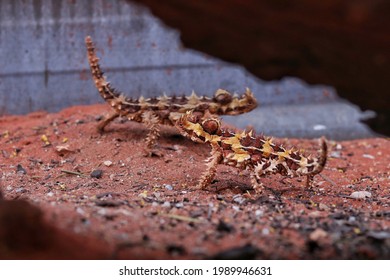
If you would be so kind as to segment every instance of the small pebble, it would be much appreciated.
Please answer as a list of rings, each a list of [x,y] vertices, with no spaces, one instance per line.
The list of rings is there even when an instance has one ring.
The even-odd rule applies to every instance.
[[[171,146],[172,150],[176,151],[180,150],[180,146],[175,144],[174,146],[173,144],[172,148]]]
[[[16,191],[14,192],[19,193],[25,193],[26,192],[25,188],[21,187],[18,188],[14,190]]]
[[[103,115],[99,115],[95,117],[95,121],[100,121],[105,117]]]
[[[326,237],[327,237],[328,233],[322,229],[320,228],[315,229],[312,233],[311,232],[309,236],[310,240],[315,241],[317,241]]]
[[[181,208],[185,205],[181,202],[177,203],[175,205],[176,208]]]
[[[100,179],[102,177],[103,171],[99,169],[95,169],[97,170],[93,170],[90,175],[93,179],[94,178]]]
[[[169,201],[165,201],[162,206],[165,207],[169,208],[170,206],[171,208],[171,205]]]
[[[112,165],[113,164],[112,161],[108,160],[107,160],[103,162],[104,165],[108,167]]]
[[[326,211],[330,210],[330,207],[325,204],[321,203],[319,203],[319,210]]]
[[[55,148],[56,152],[61,153],[65,153],[72,152],[72,150],[70,148],[69,144],[66,144],[62,145],[57,145]]]
[[[321,216],[321,212],[319,211],[313,211],[309,213],[308,212],[308,216],[314,218],[322,217]]]
[[[255,211],[255,215],[256,217],[260,217],[264,215],[264,211],[259,209]]]
[[[242,204],[245,202],[245,198],[243,197],[239,194],[234,196],[233,197],[233,201],[241,205]]]
[[[364,158],[375,159],[375,157],[369,154],[364,154],[362,155]]]
[[[77,213],[81,215],[85,215],[86,213],[82,208],[78,207],[77,206],[76,211]]]
[[[270,231],[268,228],[263,228],[262,230],[262,234],[265,235],[269,235]]]
[[[341,156],[341,152],[339,151],[332,151],[329,156],[329,157],[334,158],[340,158]]]
[[[169,184],[164,184],[164,188],[168,190],[173,190],[173,186]]]
[[[82,124],[86,122],[83,120],[78,119],[74,122],[77,124]]]
[[[371,193],[367,191],[355,191],[357,192],[353,192],[350,196],[350,198],[357,199],[362,199],[369,198],[371,197]]]
[[[10,155],[7,151],[3,150],[1,150],[2,154],[4,158],[9,158],[10,156]]]
[[[107,215],[108,210],[105,208],[100,208],[97,212],[97,214],[103,216]]]

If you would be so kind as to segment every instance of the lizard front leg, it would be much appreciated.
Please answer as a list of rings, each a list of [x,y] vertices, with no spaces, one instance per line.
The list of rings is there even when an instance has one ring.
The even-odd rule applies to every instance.
[[[217,169],[217,165],[222,161],[223,157],[222,158],[222,153],[219,148],[212,145],[211,156],[206,160],[207,162],[207,170],[203,173],[201,178],[197,186],[197,188],[202,189],[204,189],[210,184],[214,177],[216,173]]]
[[[251,183],[256,194],[261,194],[264,187],[264,186],[262,182],[260,182],[260,176],[259,176],[256,174],[255,174],[254,170],[250,170],[250,175]]]
[[[158,118],[154,113],[150,111],[147,111],[142,114],[142,122],[146,125],[149,130],[149,131],[146,138],[146,147],[145,152],[146,156],[150,156],[153,154],[152,150],[156,144],[157,140],[160,135],[159,130],[159,123],[160,123]]]
[[[307,175],[306,178],[307,176],[306,181],[306,186],[307,188],[311,188],[313,184],[314,178],[314,176],[312,175]]]
[[[258,194],[262,193],[262,192],[264,188],[264,184],[260,181],[262,176],[263,176],[262,167],[261,165],[257,165],[253,168],[249,168],[250,174],[251,183],[256,193]]]

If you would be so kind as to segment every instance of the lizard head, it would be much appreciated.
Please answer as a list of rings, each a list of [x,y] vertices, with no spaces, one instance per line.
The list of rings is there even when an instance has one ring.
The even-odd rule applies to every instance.
[[[210,106],[209,110],[211,114],[226,115],[236,115],[244,113],[251,111],[257,107],[257,101],[250,89],[246,87],[246,92],[241,96],[231,94],[229,91],[222,89],[218,89],[214,94],[213,100],[213,104]]]
[[[209,118],[202,120],[200,116],[197,115],[190,111],[188,111],[180,117],[178,121],[176,122],[176,126],[181,134],[195,142],[202,143],[219,141],[221,134],[221,123],[219,119],[213,118]]]

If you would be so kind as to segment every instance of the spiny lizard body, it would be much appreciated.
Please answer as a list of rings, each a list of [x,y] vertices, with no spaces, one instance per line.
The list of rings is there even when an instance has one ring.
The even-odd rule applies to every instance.
[[[240,97],[222,89],[218,89],[215,93],[213,97],[201,96],[197,96],[194,92],[189,96],[183,96],[179,97],[175,96],[170,97],[165,95],[149,98],[140,97],[135,99],[126,97],[121,93],[113,88],[104,76],[99,64],[99,59],[96,54],[94,45],[92,41],[91,37],[87,36],[85,40],[90,67],[95,85],[103,99],[114,109],[113,113],[101,122],[98,126],[99,131],[103,131],[106,126],[113,120],[118,117],[123,116],[130,120],[143,123],[148,127],[149,131],[146,141],[147,150],[150,150],[155,144],[159,136],[159,125],[166,125],[174,126],[182,114],[191,111],[201,118],[207,115],[236,115],[248,112],[257,107],[257,102],[252,92],[247,88],[245,93]]]
[[[324,168],[327,158],[327,144],[325,139],[321,138],[320,143],[319,158],[314,158],[310,156],[306,156],[293,149],[287,149],[280,145],[275,144],[272,139],[261,135],[255,136],[254,132],[233,132],[227,129],[222,128],[220,120],[216,118],[209,118],[202,120],[190,112],[181,116],[176,125],[181,134],[196,142],[209,143],[211,146],[211,154],[207,164],[207,169],[202,176],[197,187],[203,189],[212,182],[216,172],[216,168],[218,164],[223,164],[250,171],[251,182],[255,190],[261,190],[261,185],[260,178],[268,174],[280,174],[286,177],[290,177],[307,176],[307,186],[309,186],[313,176],[320,173]]]

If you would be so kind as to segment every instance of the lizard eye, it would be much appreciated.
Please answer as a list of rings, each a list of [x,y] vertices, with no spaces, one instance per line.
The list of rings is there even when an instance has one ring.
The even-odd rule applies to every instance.
[[[200,122],[200,116],[198,112],[192,112],[188,117],[188,121],[193,122],[191,123],[196,123]]]
[[[232,96],[228,91],[221,89],[219,89],[215,92],[214,97],[216,102],[221,104],[224,105],[230,103],[232,100]]]
[[[214,119],[208,119],[204,121],[203,120],[202,125],[203,129],[208,133],[212,135],[218,134],[218,133],[220,130],[220,125],[219,121],[218,121]]]

